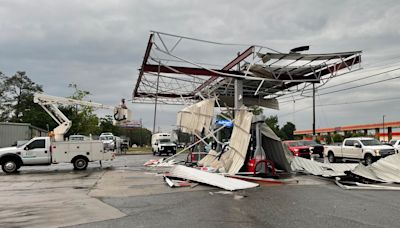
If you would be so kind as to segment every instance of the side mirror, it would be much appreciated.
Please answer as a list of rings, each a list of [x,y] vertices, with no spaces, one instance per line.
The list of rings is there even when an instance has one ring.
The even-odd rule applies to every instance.
[[[156,141],[155,145],[157,146],[158,144]]]
[[[25,150],[29,150],[29,146],[25,146],[24,149]]]
[[[359,148],[361,148],[361,144],[357,143],[354,143],[354,147]]]

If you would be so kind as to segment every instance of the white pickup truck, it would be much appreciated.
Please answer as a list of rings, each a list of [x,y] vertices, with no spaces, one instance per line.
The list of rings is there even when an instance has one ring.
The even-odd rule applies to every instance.
[[[365,164],[368,165],[382,157],[390,155],[395,154],[395,150],[392,146],[384,145],[379,141],[373,138],[359,137],[361,138],[348,138],[344,140],[342,145],[338,146],[326,146],[324,150],[324,154],[328,157],[328,161],[332,163],[336,162],[337,159],[348,160],[364,160]]]
[[[83,170],[87,168],[88,162],[93,161],[112,160],[116,156],[112,152],[104,150],[102,142],[97,140],[52,142],[50,137],[37,137],[32,139],[28,142],[20,146],[3,148],[0,149],[0,162],[2,169],[5,173],[15,173],[21,166],[44,165],[48,165],[60,163],[72,163],[75,170]]]

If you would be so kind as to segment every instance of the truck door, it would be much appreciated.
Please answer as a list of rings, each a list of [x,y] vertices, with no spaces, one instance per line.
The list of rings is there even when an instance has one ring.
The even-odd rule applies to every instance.
[[[353,151],[355,147],[354,146],[354,142],[356,141],[352,140],[347,140],[344,143],[343,147],[342,145],[342,154],[343,154],[342,156],[346,158],[351,158],[355,156],[352,156],[354,152],[355,151]]]
[[[36,139],[38,140],[34,140],[25,146],[24,151],[22,154],[22,158],[24,159],[24,163],[27,164],[49,164],[50,162],[50,153],[49,148],[46,147],[46,140],[44,139]]]

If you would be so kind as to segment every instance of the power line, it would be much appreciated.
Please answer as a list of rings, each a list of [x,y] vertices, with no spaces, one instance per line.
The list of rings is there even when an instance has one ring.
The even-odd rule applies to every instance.
[[[328,87],[324,87],[319,90],[322,90],[339,86],[341,86],[346,83],[356,82],[357,81],[364,80],[369,78],[374,77],[387,73],[393,72],[399,70],[400,70],[400,66],[399,68],[392,69],[387,71],[381,72],[365,77],[348,81],[340,84],[334,85]],[[300,93],[304,92],[304,90],[302,91],[295,91],[291,93],[286,94],[281,97],[290,95],[292,96],[296,93]],[[354,71],[346,74],[342,74],[335,77],[336,78],[340,76],[349,75],[352,73],[356,72]],[[284,103],[291,101],[293,101],[293,99],[284,98],[289,100],[280,101]],[[375,70],[377,69],[368,69],[365,71]],[[400,62],[395,62],[398,63]],[[395,66],[390,66],[393,67]],[[389,67],[384,67],[387,68]],[[295,96],[297,96],[296,94]],[[300,100],[302,100],[301,98]]]
[[[364,84],[350,87],[345,88],[332,91],[327,92],[325,93],[321,93],[320,96],[334,93],[344,91],[353,89],[362,87],[367,86],[384,82],[400,78],[400,76],[396,76],[391,78],[380,80],[377,81]],[[280,103],[286,103],[294,101],[292,100],[287,100],[283,101],[280,101]],[[295,99],[295,101],[302,100],[307,98],[309,97],[301,97],[303,98]]]
[[[400,100],[400,97],[393,97],[391,98],[373,99],[356,101],[350,102],[333,103],[323,104],[316,105],[316,107],[337,106],[340,105],[359,104],[359,103],[376,102],[389,101],[396,100]],[[290,115],[294,113],[300,112],[312,108],[312,106],[307,106],[307,107],[300,109],[299,109],[294,112],[286,113],[282,115],[278,115],[278,117],[282,117]]]
[[[400,76],[397,76],[392,78],[386,79],[385,79],[369,83],[368,83],[361,85],[354,86],[346,88],[341,89],[328,92],[320,94],[321,96],[324,95],[330,94],[343,91],[349,90],[362,87],[371,85],[380,83],[384,82],[389,81],[400,78]]]

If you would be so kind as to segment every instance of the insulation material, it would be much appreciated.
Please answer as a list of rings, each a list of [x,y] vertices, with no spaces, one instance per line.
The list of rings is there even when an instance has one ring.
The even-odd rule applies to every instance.
[[[250,131],[252,120],[253,114],[247,111],[243,105],[242,107],[236,114],[234,122],[234,125],[229,145],[230,149],[230,156],[225,159],[221,159],[224,165],[225,170],[231,175],[236,174],[240,170],[244,163],[246,156],[251,136]]]
[[[380,159],[369,166],[365,166],[361,164],[351,171],[353,174],[372,180],[383,182],[391,182],[400,183],[400,153],[392,155]]]
[[[225,177],[221,175],[213,173],[209,173],[192,168],[180,165],[176,165],[169,171],[169,176],[180,178],[210,185],[218,187],[227,190],[232,191],[244,189],[253,188],[260,185],[253,183],[236,179]]]
[[[214,108],[215,98],[207,99],[187,107],[178,112],[177,117],[177,125],[181,127],[182,131],[188,133],[200,135],[203,131],[203,129],[207,132],[211,125],[214,113]]]
[[[329,177],[346,176],[345,171],[349,171],[355,168],[358,164],[339,164],[323,163],[299,157],[294,157],[292,161],[291,166],[293,171],[302,171],[315,175],[320,176]]]

